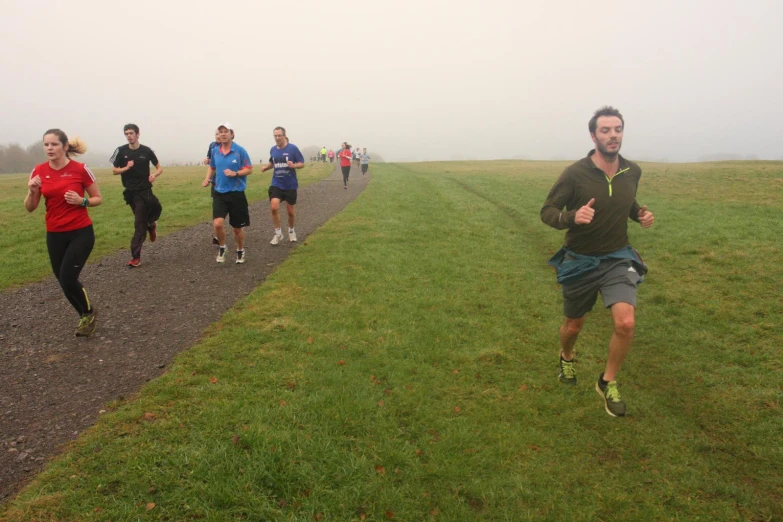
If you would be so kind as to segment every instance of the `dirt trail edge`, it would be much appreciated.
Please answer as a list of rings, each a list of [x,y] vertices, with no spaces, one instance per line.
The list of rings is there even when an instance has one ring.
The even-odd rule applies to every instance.
[[[280,205],[285,241],[276,247],[269,244],[274,232],[267,200],[250,205],[251,226],[246,230],[247,262],[242,265],[235,264],[235,247],[230,230],[227,239],[228,251],[225,264],[216,263],[216,249],[211,244],[211,224],[207,222],[160,238],[153,244],[145,241],[140,268],[127,269],[128,251],[114,254],[86,267],[80,276],[99,314],[97,331],[91,338],[78,338],[73,334],[78,319],[53,278],[0,294],[0,504],[11,497],[58,452],[59,447],[96,422],[100,410],[110,401],[133,395],[144,383],[164,373],[177,353],[197,343],[205,329],[241,298],[253,291],[287,256],[293,248],[303,248],[308,235],[340,211],[361,193],[368,181],[353,167],[347,191],[343,187],[339,166],[329,179],[299,189],[296,229],[299,243],[288,243],[284,205]],[[159,230],[165,230],[165,201]],[[251,178],[250,183],[267,183],[265,174],[264,181]]]

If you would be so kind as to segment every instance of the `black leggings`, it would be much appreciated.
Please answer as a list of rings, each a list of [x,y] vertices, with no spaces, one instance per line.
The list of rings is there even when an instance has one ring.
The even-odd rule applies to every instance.
[[[347,185],[347,181],[350,173],[351,166],[341,166],[341,167],[343,178],[344,185],[348,186]]]
[[[47,246],[53,271],[67,299],[80,315],[90,313],[92,309],[87,293],[78,279],[81,271],[93,248],[95,240],[93,225],[67,232],[47,232]]]
[[[142,197],[137,196],[132,199],[130,206],[134,214],[134,234],[131,241],[130,247],[131,253],[131,257],[135,259],[141,257],[142,246],[146,239],[151,223],[149,220],[149,213],[147,204]]]

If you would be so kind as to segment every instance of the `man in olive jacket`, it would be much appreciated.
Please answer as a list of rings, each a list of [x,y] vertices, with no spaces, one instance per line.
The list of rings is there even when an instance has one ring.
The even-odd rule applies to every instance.
[[[636,202],[636,194],[641,171],[638,165],[620,156],[625,121],[619,111],[608,106],[597,110],[587,125],[595,147],[586,157],[566,168],[551,190],[541,211],[541,221],[557,229],[567,229],[564,248],[549,261],[558,271],[558,280],[562,285],[565,320],[560,329],[560,382],[575,385],[577,381],[574,360],[574,347],[587,313],[592,310],[600,291],[605,307],[611,309],[614,331],[609,343],[606,365],[596,384],[596,389],[603,399],[607,413],[616,417],[625,416],[626,408],[617,386],[616,375],[632,344],[635,326],[636,289],[646,271],[646,266],[629,244],[627,229],[629,217],[646,229],[654,224],[654,215]]]

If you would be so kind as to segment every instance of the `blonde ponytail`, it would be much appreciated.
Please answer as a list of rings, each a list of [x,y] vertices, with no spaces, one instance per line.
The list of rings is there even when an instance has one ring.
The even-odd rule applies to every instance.
[[[72,155],[83,155],[87,151],[87,147],[85,142],[81,138],[77,137],[69,138],[68,145],[69,145],[67,153],[69,157]]]

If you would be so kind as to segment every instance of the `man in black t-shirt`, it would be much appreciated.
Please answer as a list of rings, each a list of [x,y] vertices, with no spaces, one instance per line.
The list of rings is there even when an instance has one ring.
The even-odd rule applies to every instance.
[[[209,165],[214,147],[220,145],[219,133],[216,129],[215,134],[215,140],[211,142],[208,148],[208,152],[204,160],[203,159],[203,164],[208,166]]]
[[[132,209],[135,219],[135,232],[131,242],[131,254],[132,258],[128,263],[128,267],[138,267],[140,263],[141,248],[149,232],[151,243],[156,240],[157,220],[161,214],[162,208],[158,200],[152,192],[152,184],[156,178],[160,176],[163,170],[157,157],[152,149],[139,143],[139,127],[134,124],[126,124],[123,130],[129,144],[118,147],[110,159],[114,175],[121,175],[124,190],[123,194],[125,201]],[[154,173],[150,175],[150,164],[154,165],[156,169]]]
[[[215,140],[209,144],[207,155],[203,161],[204,165],[210,166],[209,165],[212,156],[212,152],[215,147],[220,145],[219,131],[215,130]],[[213,233],[212,240],[212,245],[217,248],[219,245],[219,241],[217,237]],[[210,182],[211,186],[211,197],[214,198],[215,196],[214,179]]]

